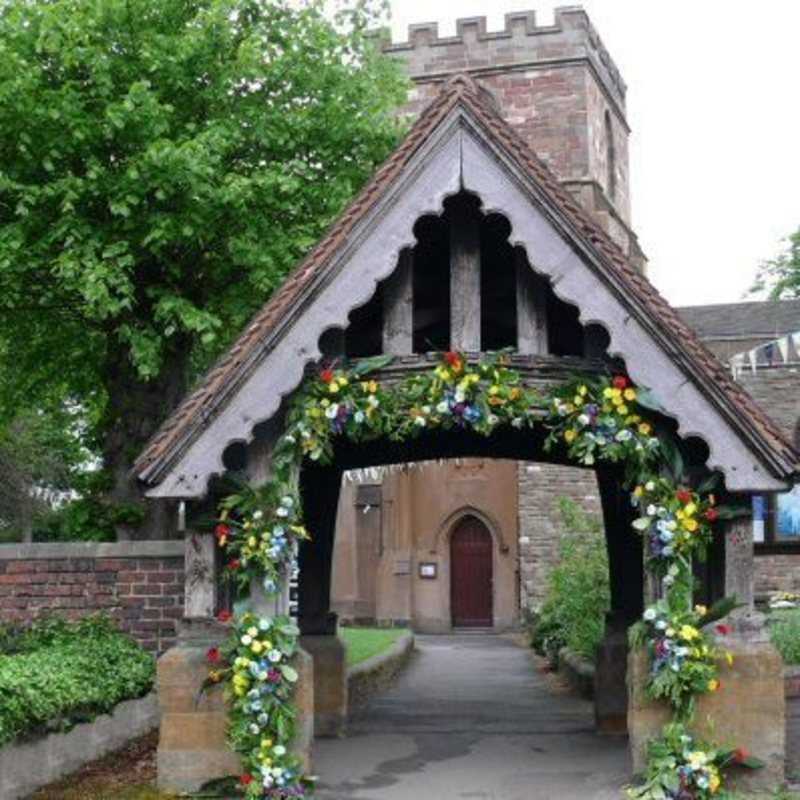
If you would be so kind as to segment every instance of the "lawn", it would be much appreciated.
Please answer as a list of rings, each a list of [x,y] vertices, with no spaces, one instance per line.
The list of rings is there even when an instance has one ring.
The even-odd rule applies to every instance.
[[[395,628],[362,628],[344,627],[339,629],[339,635],[346,645],[348,666],[354,666],[386,650],[401,636],[405,633],[405,629]]]

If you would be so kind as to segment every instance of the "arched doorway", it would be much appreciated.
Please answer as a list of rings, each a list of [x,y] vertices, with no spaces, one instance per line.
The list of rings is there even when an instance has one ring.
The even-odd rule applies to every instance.
[[[467,515],[456,524],[451,537],[450,548],[451,576],[451,607],[452,623],[454,628],[484,628],[493,626],[493,548],[491,535],[485,524],[475,516]]]

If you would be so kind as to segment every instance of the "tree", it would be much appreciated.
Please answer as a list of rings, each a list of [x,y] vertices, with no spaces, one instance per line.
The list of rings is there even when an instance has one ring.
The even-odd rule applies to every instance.
[[[371,0],[363,0],[331,21],[323,12],[323,0],[298,3],[287,0],[6,0],[0,7],[0,425],[14,418],[22,406],[55,409],[66,403],[85,409],[111,479],[111,497],[118,503],[138,502],[138,490],[128,475],[132,460],[196,375],[228,344],[397,141],[400,124],[392,111],[405,97],[405,83],[394,64],[374,51],[366,31],[380,11]]]
[[[800,297],[800,227],[796,232],[787,237],[787,246],[784,252],[780,254],[775,258],[764,262],[759,268],[751,293],[767,293],[768,298],[774,300]]]

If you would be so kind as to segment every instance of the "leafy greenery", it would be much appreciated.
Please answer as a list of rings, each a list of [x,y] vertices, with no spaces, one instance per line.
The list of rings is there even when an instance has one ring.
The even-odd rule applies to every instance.
[[[340,627],[339,636],[344,642],[347,649],[347,662],[349,666],[353,666],[383,652],[391,647],[406,631],[398,628],[380,628]]]
[[[774,300],[800,297],[800,228],[786,239],[787,246],[784,251],[774,258],[766,261],[760,267],[750,292],[760,294],[767,293],[768,298]]]
[[[392,110],[405,99],[406,84],[396,63],[379,55],[365,32],[383,10],[379,0],[360,0],[331,21],[321,0],[195,0],[103,0],[6,1],[0,10],[0,431],[12,423],[22,408],[46,415],[77,407],[86,428],[85,439],[104,460],[114,503],[139,499],[128,469],[145,441],[193,380],[244,326],[396,143],[401,123]]]
[[[788,609],[784,610],[773,610],[768,617],[770,637],[773,643],[780,653],[785,663],[795,665],[800,663],[800,609]]]
[[[106,617],[92,617],[73,624],[57,621],[47,621],[27,632],[3,641],[3,647],[11,653],[0,655],[0,746],[18,737],[65,729],[110,710],[121,701],[143,696],[152,688],[155,675],[155,661],[131,639],[117,631]]]
[[[607,553],[600,520],[586,513],[571,499],[561,498],[558,503],[564,533],[561,540],[559,561],[549,574],[546,598],[533,627],[532,644],[535,649],[555,662],[560,648],[565,647],[593,661],[604,632],[605,618],[610,602]]]

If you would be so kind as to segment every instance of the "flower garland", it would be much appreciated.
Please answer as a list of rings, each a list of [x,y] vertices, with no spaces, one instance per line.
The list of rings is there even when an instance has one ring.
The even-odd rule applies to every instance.
[[[652,697],[668,701],[674,711],[674,722],[664,730],[664,738],[652,744],[646,784],[628,791],[631,798],[704,798],[721,787],[720,769],[727,764],[715,754],[702,762],[683,755],[699,753],[682,727],[690,721],[696,695],[719,690],[718,661],[731,656],[718,648],[701,627],[733,605],[716,609],[691,608],[693,555],[702,557],[712,537],[712,524],[729,512],[716,506],[714,495],[682,485],[680,458],[668,435],[660,435],[651,412],[659,408],[653,397],[623,375],[576,378],[546,395],[524,386],[506,354],[496,354],[471,364],[460,353],[448,352],[434,369],[402,379],[387,389],[371,376],[392,358],[367,359],[352,366],[330,365],[305,383],[290,405],[285,429],[272,454],[272,480],[259,490],[247,487],[224,500],[215,533],[226,556],[225,574],[244,588],[259,580],[268,596],[281,592],[295,566],[299,544],[306,539],[297,482],[303,460],[330,463],[336,436],[359,442],[382,437],[404,441],[426,430],[466,430],[488,436],[502,426],[528,430],[543,423],[548,430],[545,449],[562,448],[571,459],[587,466],[602,462],[623,464],[632,502],[640,514],[633,527],[648,540],[647,568],[666,588],[666,596],[644,612],[644,619],[632,629],[631,642],[647,648],[651,667],[647,690]],[[229,643],[210,656],[219,659],[209,677],[210,684],[225,681],[232,706],[228,738],[247,770],[240,783],[247,798],[297,798],[310,796],[314,781],[301,774],[299,761],[289,753],[294,733],[293,693],[297,675],[290,663],[297,646],[298,631],[286,618],[260,619],[248,613],[236,622]]]

